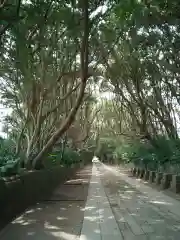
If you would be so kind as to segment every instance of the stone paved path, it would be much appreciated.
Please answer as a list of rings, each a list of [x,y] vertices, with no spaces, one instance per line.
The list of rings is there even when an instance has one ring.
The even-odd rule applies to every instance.
[[[92,170],[90,166],[86,167],[77,173],[75,177],[58,188],[49,200],[39,204],[28,210],[5,228],[0,234],[0,240],[12,240],[10,239],[22,240],[118,240],[180,240],[180,202],[142,183],[135,179],[129,177],[123,170],[97,162],[93,164]]]
[[[29,209],[7,226],[4,230],[0,232],[0,240],[74,240],[78,240],[81,232],[84,215],[84,209],[86,202],[88,191],[89,182],[91,175],[92,166],[90,165],[81,170],[77,172],[75,176],[64,184],[58,187],[51,198],[44,201]]]
[[[102,182],[109,200],[110,204],[119,227],[125,240],[161,240],[180,240],[180,202],[162,193],[155,190],[148,186],[139,182],[138,180],[131,178],[121,170],[111,166],[101,165],[100,169],[103,173],[102,177]]]
[[[92,175],[90,183],[87,201],[85,209],[83,226],[82,229],[81,233],[80,240],[112,240],[110,239],[117,240],[122,240],[123,238],[111,208],[107,197],[105,193],[104,188],[100,180],[101,174],[98,169],[98,168],[94,163],[92,170]]]

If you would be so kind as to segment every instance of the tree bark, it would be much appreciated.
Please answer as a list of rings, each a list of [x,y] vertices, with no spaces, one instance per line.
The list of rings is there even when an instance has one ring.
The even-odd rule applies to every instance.
[[[35,168],[39,166],[37,165],[41,165],[41,162],[43,158],[52,148],[57,141],[69,128],[74,120],[76,114],[83,100],[86,84],[88,77],[88,49],[89,29],[89,13],[88,9],[89,5],[88,0],[84,0],[83,9],[84,21],[83,32],[84,32],[82,40],[81,51],[81,82],[80,89],[78,97],[74,106],[61,126],[53,135],[41,151],[35,158],[32,163],[32,167]]]

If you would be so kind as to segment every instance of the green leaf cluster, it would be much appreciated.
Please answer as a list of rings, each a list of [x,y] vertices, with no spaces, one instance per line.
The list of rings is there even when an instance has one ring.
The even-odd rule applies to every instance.
[[[71,166],[69,165],[74,164],[80,162],[80,154],[76,151],[70,148],[66,147],[65,149],[57,150],[49,154],[48,158],[46,162],[46,165],[58,165],[60,164],[66,166]]]
[[[14,175],[19,174],[21,170],[20,165],[21,164],[20,157],[17,157],[15,154],[14,144],[9,140],[0,139],[0,177],[8,177]]]

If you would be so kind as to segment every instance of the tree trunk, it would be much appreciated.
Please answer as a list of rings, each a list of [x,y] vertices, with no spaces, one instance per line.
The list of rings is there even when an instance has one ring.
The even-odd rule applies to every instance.
[[[52,148],[57,141],[69,128],[74,120],[76,114],[83,100],[86,84],[88,77],[88,48],[89,28],[89,23],[88,0],[84,0],[83,8],[84,20],[84,30],[83,28],[84,33],[82,41],[81,50],[81,82],[79,95],[74,106],[61,126],[54,134],[49,140],[42,150],[41,151],[35,158],[32,163],[32,167],[35,168],[40,164],[41,166],[41,162],[46,153],[48,153],[51,148],[52,150]]]

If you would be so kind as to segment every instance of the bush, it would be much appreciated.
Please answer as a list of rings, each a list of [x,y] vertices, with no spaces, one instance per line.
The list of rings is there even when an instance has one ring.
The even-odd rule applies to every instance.
[[[153,139],[151,143],[144,142],[138,141],[140,142],[134,141],[133,143],[129,144],[124,144],[116,148],[114,152],[114,157],[121,161],[130,162],[134,163],[134,165],[152,170],[156,170],[165,166],[167,163],[172,165],[175,164],[180,164],[180,140],[168,139],[165,138],[160,136],[155,139]]]
[[[65,147],[63,156],[62,161],[63,165],[64,165],[68,166],[72,164],[79,163],[80,161],[80,154],[76,151],[75,151],[70,148],[66,148]]]
[[[64,150],[62,149],[54,151],[51,153],[49,155],[45,164],[47,168],[47,166],[58,165],[60,165],[58,164],[65,166],[71,166],[69,165],[77,163],[81,161],[80,156],[80,154],[76,151],[70,148],[65,148]]]
[[[80,156],[80,160],[84,162],[85,163],[91,163],[94,156],[94,151],[95,151],[94,147],[90,149],[84,149],[79,152]]]
[[[18,174],[20,171],[20,158],[15,155],[15,149],[14,144],[13,142],[9,140],[5,140],[1,138],[0,141],[0,177],[6,177]]]
[[[100,140],[98,144],[97,150],[95,151],[95,155],[103,161],[108,161],[113,159],[113,154],[116,148],[116,143],[113,139],[103,138],[101,139]]]
[[[133,165],[137,165],[141,167],[147,168],[148,165],[150,168],[153,168],[154,164],[156,164],[156,157],[153,153],[152,147],[147,144],[139,142],[135,142],[132,144],[130,144],[120,147],[121,151],[121,159],[126,162],[131,162],[135,164]],[[151,167],[150,166],[151,164]]]
[[[158,136],[150,141],[140,140],[136,140],[125,142],[121,142],[116,139],[104,138],[100,140],[96,152],[95,151],[96,156],[103,160],[116,160],[122,163],[132,163],[137,166],[151,170],[159,170],[175,172],[179,171],[180,167],[180,139],[168,139],[163,136]]]

